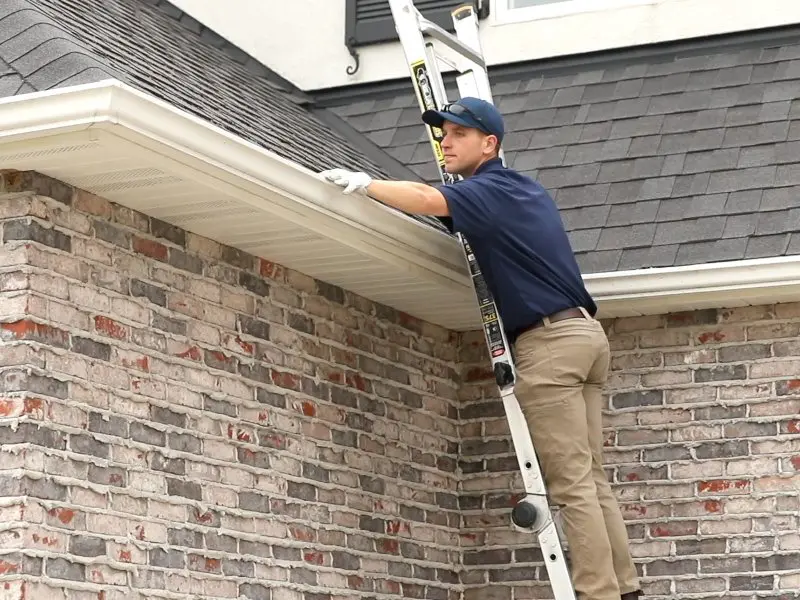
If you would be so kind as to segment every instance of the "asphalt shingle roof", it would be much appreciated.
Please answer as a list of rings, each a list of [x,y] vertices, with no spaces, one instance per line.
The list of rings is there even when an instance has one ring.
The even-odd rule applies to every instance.
[[[490,71],[495,102],[504,114],[509,132],[504,143],[507,164],[536,178],[553,193],[585,273],[800,254],[800,29],[771,34],[753,33],[722,46],[707,41],[645,53],[633,51],[608,53],[604,59],[555,61],[499,68]],[[409,80],[320,95],[316,98],[430,182],[438,181],[432,156]],[[448,81],[449,98],[457,98],[457,89]]]
[[[378,176],[392,176],[382,161],[373,159],[309,110],[311,98],[164,0],[1,0],[0,5],[0,97],[64,87],[116,78],[316,172],[336,166],[367,171]],[[421,221],[437,225],[438,221],[420,216]]]

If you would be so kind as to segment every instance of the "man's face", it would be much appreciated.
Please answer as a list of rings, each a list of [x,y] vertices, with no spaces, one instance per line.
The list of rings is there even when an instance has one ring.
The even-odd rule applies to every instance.
[[[445,168],[448,173],[460,175],[467,177],[473,174],[480,164],[494,157],[497,140],[495,136],[487,135],[478,129],[465,127],[445,120],[442,128],[444,135],[441,145],[445,160]]]

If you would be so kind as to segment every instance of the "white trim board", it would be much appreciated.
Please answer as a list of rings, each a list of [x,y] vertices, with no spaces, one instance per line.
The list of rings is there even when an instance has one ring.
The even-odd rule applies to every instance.
[[[125,84],[112,81],[0,99],[0,168],[37,170],[143,212],[303,272],[431,322],[456,330],[480,328],[480,319],[459,244],[456,239],[360,195],[343,196],[338,188],[321,180],[315,173]],[[611,317],[800,300],[800,256],[586,275],[587,286],[599,304],[602,317]],[[266,232],[261,244],[258,231]]]
[[[602,316],[612,317],[645,315],[708,308],[730,308],[740,306],[800,301],[800,255],[672,267],[622,271],[611,273],[590,274],[585,277],[587,287],[598,302]]]

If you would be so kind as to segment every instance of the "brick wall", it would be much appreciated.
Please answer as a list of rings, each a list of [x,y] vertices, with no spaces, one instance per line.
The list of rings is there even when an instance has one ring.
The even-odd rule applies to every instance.
[[[285,600],[347,600],[364,597],[458,599],[458,550],[456,352],[450,334],[338,289],[36,175],[7,173],[2,176],[0,272],[0,502],[0,599],[5,600],[133,600],[139,598]]]
[[[628,520],[632,549],[649,598],[800,598],[800,378],[800,303],[615,320],[607,325],[614,355],[608,396],[606,469]],[[463,530],[466,600],[514,600],[551,597],[549,587],[529,581],[546,579],[546,571],[531,536],[510,531],[507,514],[521,488],[505,422],[487,372],[478,336],[471,336],[461,346],[465,378],[472,382],[461,390],[462,488]]]
[[[6,174],[0,183],[0,439],[0,600],[127,600],[139,598],[281,600],[461,599],[468,600],[524,600],[551,597],[536,540],[510,527],[510,508],[521,491],[516,463],[479,332],[459,337],[297,273],[230,249],[34,174]],[[655,598],[797,598],[800,584],[800,304],[618,320],[608,324],[614,355],[609,393],[607,470],[623,503],[635,554],[647,591]]]

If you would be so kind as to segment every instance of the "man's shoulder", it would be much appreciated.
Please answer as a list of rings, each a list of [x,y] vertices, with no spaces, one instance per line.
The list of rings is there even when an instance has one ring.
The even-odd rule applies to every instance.
[[[485,192],[495,190],[499,192],[507,192],[510,188],[525,189],[534,194],[547,193],[543,186],[534,178],[510,167],[500,167],[477,172],[473,175],[444,185],[446,187],[466,191],[473,190]]]
[[[538,180],[531,176],[509,167],[500,169],[494,169],[475,177],[484,185],[498,188],[523,190],[529,194],[537,196],[550,194]]]

